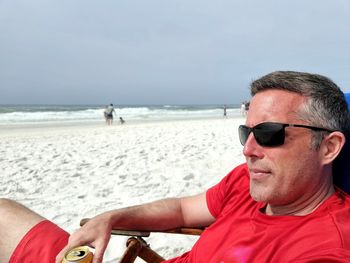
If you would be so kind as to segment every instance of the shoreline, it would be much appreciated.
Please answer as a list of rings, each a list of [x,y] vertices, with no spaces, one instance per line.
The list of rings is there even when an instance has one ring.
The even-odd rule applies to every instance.
[[[139,120],[134,120],[128,121],[123,124],[120,124],[119,119],[114,119],[113,125],[107,126],[104,120],[98,121],[57,121],[47,122],[25,123],[4,124],[0,124],[0,135],[8,135],[22,133],[41,132],[53,130],[72,129],[79,129],[100,128],[107,127],[111,128],[114,127],[136,125],[151,124],[164,123],[201,121],[218,120],[227,120],[227,121],[239,119],[245,119],[242,117],[229,117],[225,118],[221,117],[200,117],[196,118],[161,119]]]

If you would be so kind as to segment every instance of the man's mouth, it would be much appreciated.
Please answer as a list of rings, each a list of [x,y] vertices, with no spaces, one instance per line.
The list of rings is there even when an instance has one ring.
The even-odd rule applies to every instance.
[[[267,169],[255,168],[250,168],[249,170],[250,178],[253,180],[261,181],[264,180],[271,175],[271,171]]]

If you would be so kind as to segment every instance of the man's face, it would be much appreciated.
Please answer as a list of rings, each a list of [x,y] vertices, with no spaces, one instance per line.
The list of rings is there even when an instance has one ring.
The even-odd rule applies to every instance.
[[[243,152],[246,158],[250,175],[250,193],[254,200],[259,201],[266,202],[273,205],[280,205],[301,204],[315,194],[322,183],[322,166],[320,163],[318,151],[311,149],[311,132],[309,129],[293,127],[285,127],[285,141],[283,145],[275,147],[264,147],[259,145],[251,132],[244,147]],[[305,101],[305,98],[298,94],[280,90],[267,90],[257,94],[252,98],[249,111],[247,116],[246,125],[252,127],[263,122],[276,122],[294,124],[309,124],[299,118],[297,113],[299,109]]]

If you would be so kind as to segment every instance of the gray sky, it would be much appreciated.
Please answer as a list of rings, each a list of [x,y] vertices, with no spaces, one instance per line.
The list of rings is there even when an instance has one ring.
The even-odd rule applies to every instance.
[[[104,104],[112,102],[118,104],[226,104],[239,103],[249,97],[248,85],[254,79],[275,70],[292,70],[313,72],[326,75],[332,79],[345,91],[350,92],[350,0],[240,0],[215,1],[201,0],[149,0],[145,1],[125,0],[94,1],[84,0],[61,0],[57,1],[43,0],[0,0],[0,104]]]

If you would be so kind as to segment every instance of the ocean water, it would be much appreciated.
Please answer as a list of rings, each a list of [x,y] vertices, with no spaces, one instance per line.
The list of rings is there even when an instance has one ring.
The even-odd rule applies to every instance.
[[[103,116],[104,106],[94,105],[0,105],[0,125],[13,124],[27,124],[34,123],[57,122],[93,122],[103,120]],[[212,118],[218,118],[223,117],[223,105],[135,105],[126,105],[124,106],[115,106],[115,119],[121,117],[126,121],[141,121],[164,120],[189,119]],[[239,105],[227,105],[227,113],[228,117],[237,117],[241,116]]]

